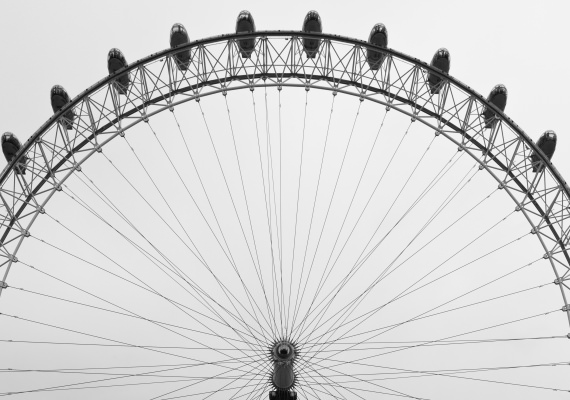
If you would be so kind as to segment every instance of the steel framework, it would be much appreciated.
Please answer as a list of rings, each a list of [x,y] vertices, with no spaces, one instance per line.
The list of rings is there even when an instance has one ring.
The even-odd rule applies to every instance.
[[[510,119],[468,86],[417,59],[390,49],[382,49],[359,40],[324,34],[309,34],[292,31],[267,31],[251,34],[231,34],[195,41],[179,47],[155,53],[100,81],[79,95],[52,117],[28,139],[18,157],[6,166],[0,177],[0,277],[0,293],[8,285],[7,277],[22,242],[27,236],[37,216],[42,213],[54,192],[62,190],[62,185],[88,158],[125,131],[155,114],[170,109],[181,103],[214,94],[225,94],[231,90],[290,86],[320,89],[356,96],[362,100],[373,101],[407,115],[433,129],[436,135],[443,135],[476,160],[511,197],[517,210],[523,213],[544,249],[544,257],[549,259],[563,298],[563,308],[570,323],[570,307],[567,300],[570,276],[570,259],[567,248],[570,238],[570,189],[557,171],[528,136]],[[371,69],[366,59],[367,49],[384,52],[387,56],[378,70]],[[305,56],[301,38],[320,39],[320,50],[313,58]],[[237,39],[256,38],[255,49],[249,58],[242,58]],[[130,74],[132,83],[124,95],[118,93],[114,82],[123,74]],[[178,52],[190,50],[191,58],[187,68],[179,68],[173,56]],[[428,74],[435,74],[444,80],[438,94],[432,94],[428,82]],[[483,111],[488,108],[493,109],[496,116],[490,128],[486,128]],[[538,154],[545,167],[534,173],[530,158],[533,153]],[[16,173],[18,163],[27,159],[26,174]],[[71,108],[74,114],[73,129],[67,129],[71,123],[65,116]]]

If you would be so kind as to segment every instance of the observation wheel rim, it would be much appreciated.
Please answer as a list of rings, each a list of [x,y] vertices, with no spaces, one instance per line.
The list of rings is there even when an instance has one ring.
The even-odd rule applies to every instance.
[[[146,64],[180,52],[215,43],[241,39],[273,37],[294,38],[308,38],[335,41],[362,47],[366,49],[375,50],[408,62],[427,70],[457,87],[475,97],[477,101],[492,109],[495,113],[500,115],[501,121],[507,124],[535,151],[542,157],[542,153],[538,147],[519,125],[509,118],[506,113],[498,108],[479,93],[453,76],[442,71],[419,59],[388,47],[383,48],[363,40],[335,34],[284,30],[266,30],[249,33],[235,33],[218,35],[192,41],[174,48],[168,48],[133,62],[119,72],[107,76],[86,89],[75,97],[64,107],[53,115],[35,132],[25,142],[19,155],[6,165],[0,174],[0,186],[4,184],[7,176],[20,158],[39,137],[54,124],[68,111],[84,99],[103,87],[110,84],[118,78]],[[568,196],[570,196],[570,187],[563,178],[552,162],[542,159],[545,165],[556,177]]]
[[[85,90],[43,124],[24,144],[17,158],[15,158],[5,167],[0,176],[0,184],[3,188],[16,166],[37,143],[41,143],[42,137],[51,129],[58,129],[58,125],[67,112],[89,99],[101,89],[113,90],[113,84],[116,79],[123,75],[135,72],[154,62],[162,59],[171,62],[174,54],[185,51],[202,49],[206,46],[226,43],[228,47],[234,46],[238,39],[257,38],[256,53],[261,42],[270,39],[284,39],[292,43],[303,38],[317,39],[329,45],[335,43],[352,46],[354,51],[364,50],[368,49],[384,53],[388,56],[384,63],[390,63],[394,59],[409,63],[411,67],[432,73],[443,79],[447,87],[453,87],[465,93],[480,106],[493,110],[501,124],[506,124],[521,141],[525,145],[540,157],[545,167],[557,182],[560,190],[570,198],[570,189],[556,168],[543,155],[536,144],[527,136],[525,132],[499,109],[488,101],[481,95],[462,82],[418,59],[389,48],[382,48],[361,40],[330,34],[308,33],[297,31],[261,31],[247,34],[227,34],[193,41],[173,49],[167,49],[150,55],[131,64],[116,74],[110,75]],[[224,76],[229,81],[236,79],[249,80],[248,84],[231,90],[260,87],[275,86],[266,84],[264,77],[279,78],[286,74],[256,74],[252,75],[235,76],[231,74]],[[320,81],[327,80],[334,83],[334,78],[318,75],[308,76],[302,72],[292,73],[287,78],[305,79],[307,88],[324,89],[316,84]],[[148,97],[150,90],[140,95],[148,98],[147,103],[129,110],[135,113],[157,99],[169,100],[165,96],[172,98],[180,92],[175,91],[154,98]],[[8,256],[7,265],[3,280],[5,282],[12,263],[16,260],[15,255],[25,235],[22,235],[14,252],[5,252]],[[363,87],[361,82],[347,80],[342,83],[357,89],[360,83],[360,89],[366,91],[370,87]],[[4,228],[1,247],[5,247],[4,240],[12,228],[14,220],[19,217],[14,217],[10,225]],[[302,62],[302,55],[295,59],[298,63],[286,66],[288,68],[304,68],[307,64]],[[408,105],[415,109],[424,110],[424,108],[409,98]],[[558,238],[558,241],[567,260],[569,256],[562,239]],[[170,103],[174,105],[198,98],[205,95],[198,94],[177,103]],[[99,148],[120,134],[116,131],[109,139],[99,144]],[[78,165],[79,165],[97,151],[94,147]],[[76,170],[72,168],[60,182],[64,182]],[[42,204],[42,209],[57,189],[53,187],[50,195]],[[539,237],[544,249],[549,253],[548,246]],[[301,84],[294,85],[281,82],[280,86],[301,86]],[[555,275],[560,279],[558,272],[551,260]],[[563,298],[566,304],[565,290],[560,286]],[[129,127],[144,120],[143,115]],[[125,114],[117,114],[118,121],[123,119]],[[36,217],[25,227],[28,231]],[[201,87],[214,86],[206,81]],[[49,181],[50,176],[46,175],[42,182]],[[566,312],[570,323],[570,310],[566,309]],[[455,130],[465,138],[465,132]],[[535,227],[527,215],[528,220],[534,230]],[[538,210],[547,219],[544,210]],[[168,107],[164,106],[159,112],[165,111]],[[263,66],[272,65],[271,60]],[[58,168],[49,171],[52,175]],[[73,148],[69,154],[76,154]],[[39,207],[35,216],[41,212]],[[394,106],[399,112],[406,113]],[[499,182],[499,178],[491,174]],[[446,121],[445,126],[451,126]],[[0,285],[0,295],[3,290]],[[85,139],[88,143],[90,138]],[[216,82],[221,83],[217,78]],[[428,126],[427,122],[422,120]]]

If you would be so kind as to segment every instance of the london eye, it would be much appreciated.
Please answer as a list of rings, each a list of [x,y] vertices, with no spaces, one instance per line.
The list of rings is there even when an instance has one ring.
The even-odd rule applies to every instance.
[[[368,36],[358,39],[329,34],[319,12],[311,11],[299,20],[299,30],[258,30],[253,14],[243,10],[230,33],[199,39],[189,26],[177,22],[164,30],[165,49],[135,61],[111,43],[106,60],[100,60],[103,78],[80,93],[69,93],[61,81],[44,98],[54,114],[27,139],[13,128],[1,137],[7,164],[1,174],[0,313],[0,395],[11,398],[263,399],[452,398],[567,398],[570,388],[564,380],[568,359],[570,308],[568,295],[570,190],[553,163],[558,136],[549,126],[530,135],[508,117],[508,90],[498,82],[482,95],[453,76],[453,67],[461,62],[446,48],[433,48],[426,62],[391,48],[390,27],[379,22],[367,28]]]

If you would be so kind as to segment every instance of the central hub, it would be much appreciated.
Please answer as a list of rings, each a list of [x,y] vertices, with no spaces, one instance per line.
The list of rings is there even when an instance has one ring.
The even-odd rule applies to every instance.
[[[286,341],[281,341],[276,343],[273,349],[273,358],[275,362],[284,362],[293,360],[295,357],[295,348],[290,342]]]
[[[275,388],[280,391],[286,391],[292,388],[295,382],[295,375],[293,367],[296,354],[296,350],[294,345],[288,341],[280,341],[274,344],[272,351],[272,356],[274,364],[274,369],[272,377],[272,382]]]

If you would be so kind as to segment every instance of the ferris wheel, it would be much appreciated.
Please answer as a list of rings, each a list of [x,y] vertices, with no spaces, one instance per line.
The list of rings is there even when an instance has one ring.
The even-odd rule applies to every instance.
[[[23,144],[11,132],[2,135],[2,149],[8,161],[1,178],[0,302],[0,395],[10,398],[262,399],[455,398],[567,398],[570,388],[563,379],[568,365],[569,282],[569,188],[551,162],[557,139],[554,131],[546,131],[535,144],[505,113],[507,89],[497,84],[485,98],[449,75],[451,54],[444,48],[437,50],[429,64],[389,48],[387,27],[377,23],[366,41],[322,33],[322,21],[315,10],[306,14],[301,31],[256,31],[252,15],[245,10],[237,17],[235,33],[193,41],[182,24],[171,26],[170,48],[129,64],[120,49],[110,49],[107,60],[109,75],[72,99],[61,85],[49,92],[54,115]]]

